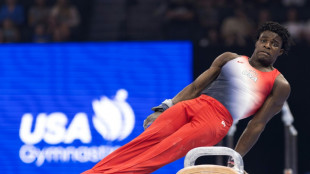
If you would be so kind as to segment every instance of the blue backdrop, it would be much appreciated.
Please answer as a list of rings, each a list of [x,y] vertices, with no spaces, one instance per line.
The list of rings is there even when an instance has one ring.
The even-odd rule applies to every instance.
[[[120,146],[126,143],[143,132],[143,120],[152,112],[150,108],[158,104],[166,98],[171,98],[192,81],[192,45],[188,42],[107,42],[103,43],[75,43],[53,44],[13,44],[1,45],[0,50],[1,54],[0,63],[0,126],[1,130],[0,137],[0,169],[2,173],[11,174],[51,174],[56,172],[60,174],[75,174],[89,169],[105,156]],[[183,158],[160,169],[154,173],[175,173],[183,167]]]

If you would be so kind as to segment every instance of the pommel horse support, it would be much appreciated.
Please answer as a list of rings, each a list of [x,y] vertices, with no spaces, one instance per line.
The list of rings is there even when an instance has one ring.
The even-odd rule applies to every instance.
[[[177,174],[243,174],[244,172],[244,167],[243,160],[240,154],[230,148],[218,146],[213,146],[215,147],[201,147],[195,148],[191,150],[186,154],[184,162],[184,168],[177,172]],[[210,156],[210,155],[214,156],[215,155],[222,155],[229,156],[233,158],[235,164],[233,168],[224,166],[216,165],[199,165],[195,166],[195,162],[199,157],[204,156]]]

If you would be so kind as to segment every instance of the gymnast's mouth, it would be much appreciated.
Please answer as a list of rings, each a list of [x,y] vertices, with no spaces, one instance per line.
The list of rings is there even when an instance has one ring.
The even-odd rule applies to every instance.
[[[270,56],[270,53],[266,51],[260,51],[257,53],[263,54],[269,56]]]

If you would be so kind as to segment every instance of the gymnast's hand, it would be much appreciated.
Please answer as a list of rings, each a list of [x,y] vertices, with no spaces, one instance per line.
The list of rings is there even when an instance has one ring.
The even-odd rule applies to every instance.
[[[234,166],[234,160],[230,157],[228,160],[227,165],[228,167],[233,168]],[[243,173],[245,174],[249,174],[244,170]]]
[[[145,119],[143,125],[145,131],[157,118],[162,112],[158,111],[156,112],[155,112],[151,114]]]

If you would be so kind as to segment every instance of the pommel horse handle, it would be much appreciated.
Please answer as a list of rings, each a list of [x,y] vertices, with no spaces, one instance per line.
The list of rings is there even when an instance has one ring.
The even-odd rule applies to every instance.
[[[201,147],[195,148],[189,151],[185,157],[184,163],[184,167],[194,166],[196,161],[198,157],[204,156],[217,155],[222,155],[229,156],[233,158],[235,164],[233,168],[233,169],[237,171],[238,174],[243,174],[244,170],[244,167],[243,160],[240,154],[230,148],[218,146],[213,146],[211,147]]]

